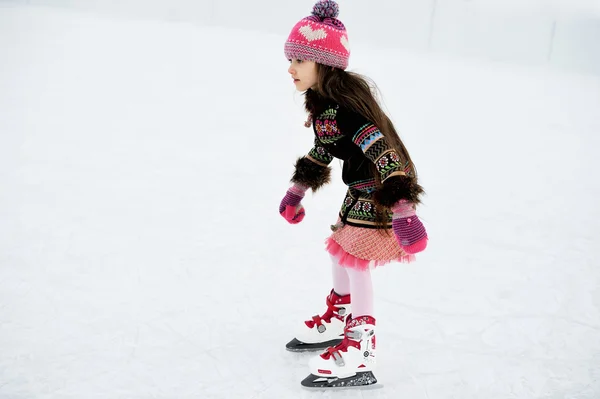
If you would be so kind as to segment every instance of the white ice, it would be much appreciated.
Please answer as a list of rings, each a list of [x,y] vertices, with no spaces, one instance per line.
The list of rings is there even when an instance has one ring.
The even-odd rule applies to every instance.
[[[354,46],[351,69],[372,77],[381,88],[385,105],[411,152],[427,194],[419,211],[430,235],[430,247],[411,265],[390,264],[374,272],[378,337],[378,378],[384,388],[370,391],[312,392],[300,388],[309,355],[284,351],[296,324],[324,310],[324,299],[331,286],[328,257],[323,244],[345,193],[337,161],[333,183],[305,200],[307,216],[301,225],[289,226],[276,212],[287,186],[295,159],[310,149],[311,131],[303,128],[302,96],[295,94],[282,51],[283,36],[179,23],[136,20],[0,3],[0,398],[15,398],[258,398],[555,399],[597,399],[600,395],[600,271],[595,251],[599,247],[600,78],[533,67],[478,62]]]

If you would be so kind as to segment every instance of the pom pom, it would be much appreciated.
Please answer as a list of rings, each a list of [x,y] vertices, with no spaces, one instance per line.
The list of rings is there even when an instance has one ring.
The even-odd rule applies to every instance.
[[[331,0],[321,0],[315,4],[313,8],[312,14],[322,19],[329,18],[336,18],[339,14],[339,6],[335,1]]]

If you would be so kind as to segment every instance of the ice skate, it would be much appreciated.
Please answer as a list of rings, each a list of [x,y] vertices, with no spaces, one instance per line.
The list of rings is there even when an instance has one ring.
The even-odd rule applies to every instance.
[[[346,324],[346,319],[351,310],[350,299],[350,295],[340,296],[332,289],[326,299],[327,309],[323,315],[319,316],[313,316],[311,320],[303,322],[293,340],[286,344],[286,349],[294,352],[317,351],[322,350],[341,343],[344,337],[344,328]]]
[[[375,319],[370,316],[361,316],[349,321],[345,328],[345,335],[343,341],[335,347],[328,348],[321,354],[310,360],[309,365],[311,374],[300,383],[304,386],[310,388],[349,388],[370,386],[377,383],[373,371],[376,363],[375,356],[376,341],[375,336]]]

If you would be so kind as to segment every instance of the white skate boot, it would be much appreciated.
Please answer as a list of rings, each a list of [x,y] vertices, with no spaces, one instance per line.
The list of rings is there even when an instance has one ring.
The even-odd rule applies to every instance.
[[[361,316],[355,319],[349,319],[345,329],[345,336],[343,341],[335,347],[327,348],[323,353],[309,361],[310,375],[303,380],[301,384],[306,387],[315,388],[335,388],[358,387],[376,384],[378,382],[373,373],[376,362],[375,355],[376,340],[375,335],[375,319],[370,316]]]
[[[334,346],[343,341],[347,315],[351,313],[350,295],[340,296],[332,290],[326,299],[327,307],[327,311],[321,316],[313,316],[311,320],[303,322],[293,340],[286,344],[286,349],[290,351],[298,352],[322,350],[331,346]]]

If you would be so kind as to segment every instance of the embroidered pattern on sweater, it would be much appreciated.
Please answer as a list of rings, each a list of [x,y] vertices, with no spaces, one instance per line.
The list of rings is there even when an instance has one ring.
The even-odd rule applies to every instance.
[[[383,182],[395,172],[402,167],[400,156],[393,148],[389,146],[384,136],[376,126],[371,123],[368,123],[359,128],[353,138],[354,143],[358,145],[364,153],[366,157],[370,159],[375,164]]]
[[[371,193],[375,191],[377,187],[375,179],[371,178],[370,179],[353,181],[350,185],[354,189],[368,193]]]
[[[364,227],[369,226],[374,227],[376,224],[376,208],[370,195],[362,193],[358,199],[353,196],[348,189],[340,211],[339,216],[343,219],[345,214],[346,216],[345,221],[347,224],[359,227]],[[392,213],[388,212],[386,216],[385,225],[390,229],[392,225]]]
[[[332,108],[326,110],[315,119],[314,124],[315,128],[315,132],[320,141],[324,144],[330,144],[342,138],[343,136],[342,132],[339,130],[336,119],[337,110]]]
[[[308,156],[312,158],[320,163],[325,166],[329,165],[333,159],[333,156],[322,146],[318,140],[315,140],[315,144],[313,148],[309,151]]]

